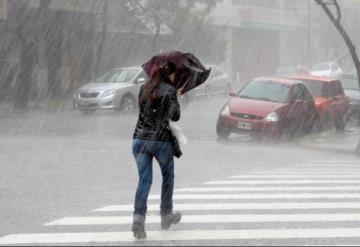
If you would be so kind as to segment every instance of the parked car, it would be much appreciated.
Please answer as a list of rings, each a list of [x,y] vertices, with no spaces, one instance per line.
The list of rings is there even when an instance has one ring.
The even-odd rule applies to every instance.
[[[141,67],[125,67],[121,68],[116,68],[108,72],[91,82],[76,90],[73,97],[73,107],[84,113],[93,113],[97,110],[101,110],[106,109],[119,111],[125,113],[130,113],[135,111],[138,106],[138,96],[141,86],[147,81],[147,76]],[[189,102],[189,98],[186,94],[178,97],[181,107],[185,108]]]
[[[343,72],[339,65],[336,62],[332,61],[331,62],[321,63],[317,63],[312,65],[310,69],[310,75],[315,76],[329,77],[338,78],[343,74]]]
[[[346,96],[348,96],[350,100],[350,110],[349,117],[352,117],[360,121],[360,92],[359,81],[356,74],[350,73],[344,73],[341,77],[340,79]]]
[[[248,83],[235,94],[231,94],[232,98],[222,108],[218,117],[216,130],[218,137],[222,138],[227,137],[232,133],[247,133],[252,135],[276,137],[292,136],[303,131],[307,132],[311,130],[318,116],[318,113],[312,96],[306,85],[300,81],[273,77],[261,77],[253,80]]]
[[[345,94],[340,80],[332,78],[326,77],[304,76],[296,76],[290,78],[292,79],[299,80],[305,83],[309,88],[314,98],[316,106],[319,112],[318,126],[321,128],[330,123],[334,123],[337,130],[342,130],[345,128],[348,116],[349,108],[349,98]]]
[[[273,74],[278,77],[283,76],[289,76],[296,75],[298,72],[298,68],[295,66],[279,66],[281,67],[277,67],[274,71]]]
[[[91,113],[101,109],[110,109],[125,112],[132,112],[136,109],[138,96],[141,85],[146,81],[146,76],[141,67],[126,67],[122,68],[116,68],[108,72],[91,82],[76,90],[73,97],[73,106],[77,109],[85,113]]]
[[[222,67],[215,65],[206,65],[206,67],[210,67],[211,68],[211,72],[209,78],[203,84],[189,92],[191,94],[189,94],[191,98],[201,96],[206,96],[206,98],[210,99],[213,95],[220,94],[226,94],[226,95],[230,92],[231,86],[230,78],[229,77],[225,71],[220,68]]]

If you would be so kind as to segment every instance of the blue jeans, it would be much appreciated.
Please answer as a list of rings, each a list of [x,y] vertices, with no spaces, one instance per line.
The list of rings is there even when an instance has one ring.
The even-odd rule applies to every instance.
[[[153,176],[152,164],[154,156],[160,166],[163,180],[162,185],[161,200],[160,211],[161,215],[166,215],[172,213],[173,205],[174,174],[174,165],[173,148],[171,142],[153,141],[134,139],[133,144],[133,154],[137,164],[139,180],[135,198],[135,202],[134,221],[145,221],[145,218],[147,210],[147,200],[151,188]]]

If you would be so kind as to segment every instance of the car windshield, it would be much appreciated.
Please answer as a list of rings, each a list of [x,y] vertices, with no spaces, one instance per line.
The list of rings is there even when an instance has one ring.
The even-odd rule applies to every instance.
[[[246,85],[243,89],[241,89],[237,95],[238,97],[265,101],[277,102],[282,103],[286,103],[288,100],[289,91],[289,87],[286,85],[267,80],[255,80],[257,81],[252,81]]]
[[[311,94],[315,97],[328,97],[329,95],[328,91],[328,87],[326,87],[326,82],[313,80],[301,80],[309,87]]]
[[[346,78],[342,78],[341,81],[342,85],[344,89],[357,90],[359,90],[359,81],[356,79]]]
[[[327,63],[324,63],[320,64],[316,64],[311,67],[311,70],[314,71],[330,70],[330,65]]]
[[[133,69],[114,69],[116,70],[112,70],[106,73],[95,80],[96,82],[121,83],[127,83],[131,81],[139,72],[139,70]]]

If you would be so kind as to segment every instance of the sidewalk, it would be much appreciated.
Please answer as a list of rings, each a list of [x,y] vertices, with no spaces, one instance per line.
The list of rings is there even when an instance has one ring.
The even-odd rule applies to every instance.
[[[337,131],[334,129],[327,130],[323,132],[309,135],[301,138],[297,141],[298,144],[305,147],[327,151],[339,152],[349,154],[357,154],[356,149],[360,141],[360,126],[356,126],[356,125],[352,123],[346,127],[345,131]]]
[[[33,102],[29,103],[29,105],[27,109],[17,109],[13,107],[13,104],[9,103],[1,103],[0,106],[0,118],[11,117],[19,115],[22,116],[32,114],[38,114],[47,113],[45,114],[53,113],[57,113],[70,110],[73,109],[71,99],[59,99],[61,100],[56,100],[41,102]]]

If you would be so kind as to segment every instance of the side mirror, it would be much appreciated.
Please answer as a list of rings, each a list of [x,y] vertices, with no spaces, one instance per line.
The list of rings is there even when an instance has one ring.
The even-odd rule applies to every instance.
[[[140,84],[145,82],[146,81],[145,78],[138,78],[136,81],[137,84]]]
[[[229,94],[229,96],[234,97],[236,96],[236,93],[232,91],[230,91]]]

